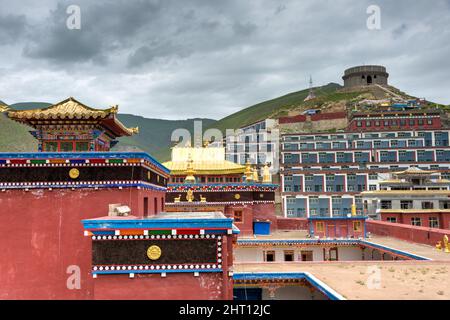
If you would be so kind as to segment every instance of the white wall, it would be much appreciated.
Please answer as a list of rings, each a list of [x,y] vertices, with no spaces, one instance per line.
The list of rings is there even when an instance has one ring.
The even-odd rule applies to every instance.
[[[319,246],[306,246],[302,248],[285,246],[287,247],[268,247],[264,248],[260,247],[236,247],[234,250],[234,258],[236,262],[264,262],[264,256],[263,252],[266,250],[271,250],[275,251],[275,262],[284,262],[284,251],[290,250],[294,251],[294,261],[301,261],[301,253],[302,249],[305,251],[313,251],[313,261],[323,261],[323,247]],[[358,261],[362,260],[362,256],[361,249],[357,246],[350,247],[344,246],[338,246],[338,257],[340,261]],[[370,256],[368,256],[366,260],[370,260]]]

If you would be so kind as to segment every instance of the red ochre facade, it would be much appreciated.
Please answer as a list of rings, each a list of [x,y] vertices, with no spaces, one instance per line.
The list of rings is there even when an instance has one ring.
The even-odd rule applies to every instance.
[[[153,198],[157,198],[159,204],[165,193],[160,191],[131,188],[110,188],[96,190],[92,189],[55,189],[10,190],[0,191],[0,231],[3,235],[0,247],[2,258],[0,262],[0,299],[96,299],[94,288],[95,280],[90,273],[91,267],[91,240],[83,235],[84,230],[81,223],[83,219],[95,218],[107,215],[109,203],[120,203],[128,205],[136,216],[142,215],[144,198],[148,196],[151,214],[155,213]],[[73,273],[67,273],[69,266],[79,266],[81,281],[81,289],[68,290],[66,282]],[[195,298],[198,293],[192,292],[191,296]],[[160,211],[159,205],[155,212]],[[156,299],[157,296],[147,298]],[[179,276],[174,274],[171,278]]]
[[[388,221],[388,218],[396,218],[397,223],[411,225],[412,218],[420,218],[421,220],[422,227],[430,228],[430,218],[436,218],[439,223],[439,228],[444,229],[450,229],[450,213],[446,212],[440,212],[422,213],[424,212],[416,213],[404,213],[400,212],[396,213],[381,213],[381,221]]]

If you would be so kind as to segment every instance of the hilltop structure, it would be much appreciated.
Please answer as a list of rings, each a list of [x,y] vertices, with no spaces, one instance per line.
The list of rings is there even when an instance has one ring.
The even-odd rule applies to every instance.
[[[360,86],[364,86],[376,84],[381,85],[388,85],[388,79],[389,75],[386,71],[386,69],[384,66],[374,65],[365,65],[361,66],[356,66],[345,70],[342,78],[344,81],[344,88],[348,88]]]
[[[59,151],[70,152],[97,151],[109,151],[117,142],[116,137],[129,136],[138,133],[138,128],[126,128],[117,118],[118,106],[114,106],[107,109],[96,109],[89,107],[71,97],[67,99],[48,107],[42,109],[20,110],[14,110],[10,109],[7,114],[10,119],[29,125],[37,130],[29,132],[38,140],[38,151],[51,152]]]

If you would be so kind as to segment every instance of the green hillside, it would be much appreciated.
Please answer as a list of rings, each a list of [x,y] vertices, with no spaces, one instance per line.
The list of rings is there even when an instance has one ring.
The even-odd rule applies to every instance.
[[[119,150],[126,150],[141,149],[148,152],[161,161],[165,161],[170,160],[170,148],[173,144],[171,140],[172,132],[177,129],[182,128],[189,130],[193,138],[194,121],[202,121],[203,129],[212,125],[217,121],[210,119],[198,119],[176,120],[170,120],[150,119],[129,114],[119,114],[118,117],[126,126],[139,126],[139,134],[129,137],[123,137],[119,139],[119,142],[114,149]]]
[[[7,152],[14,152],[33,151],[37,151],[37,142],[35,138],[29,133],[30,128],[26,126],[13,121],[6,117],[5,113],[0,113],[0,151]]]
[[[45,102],[20,102],[22,103],[17,103],[9,105],[9,106],[11,109],[20,110],[27,110],[31,109],[44,108],[49,106],[53,104]]]
[[[288,94],[277,98],[265,101],[243,109],[240,111],[226,117],[214,123],[214,127],[224,132],[225,129],[235,129],[270,117],[275,114],[279,114],[280,110],[292,108],[301,104],[308,95],[309,89],[306,89]],[[334,83],[330,83],[324,86],[314,88],[314,91],[317,97],[318,97],[332,93],[341,88],[340,84]]]

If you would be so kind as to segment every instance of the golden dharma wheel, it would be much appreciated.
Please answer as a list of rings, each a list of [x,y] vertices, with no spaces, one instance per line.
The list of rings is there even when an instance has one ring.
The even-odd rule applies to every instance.
[[[148,258],[152,260],[156,260],[160,258],[162,253],[162,252],[159,246],[155,245],[151,245],[147,250],[147,254]]]
[[[78,169],[74,168],[72,168],[71,170],[70,168],[69,174],[70,178],[74,179],[78,178],[80,173]]]
[[[234,196],[236,200],[240,199],[241,195],[240,197],[240,194],[235,194]]]

